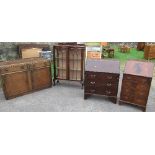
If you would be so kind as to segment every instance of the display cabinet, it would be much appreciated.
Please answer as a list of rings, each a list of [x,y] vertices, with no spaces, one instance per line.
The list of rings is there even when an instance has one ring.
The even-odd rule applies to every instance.
[[[80,81],[83,86],[83,78],[84,66],[85,50],[85,46],[83,45],[55,45],[53,48],[54,54],[53,52],[54,68],[54,83],[55,85],[56,81],[58,82],[61,80]]]

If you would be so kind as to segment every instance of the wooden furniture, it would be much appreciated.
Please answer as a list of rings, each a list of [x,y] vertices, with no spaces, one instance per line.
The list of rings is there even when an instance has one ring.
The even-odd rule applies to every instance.
[[[155,44],[151,44],[149,45],[145,45],[144,52],[144,58],[147,59],[151,59],[155,58]]]
[[[2,85],[5,97],[7,98],[5,99],[10,99],[15,97],[20,96],[24,94],[45,88],[51,87],[52,85],[51,69],[51,65],[50,61],[44,59],[38,58],[34,58],[36,59],[24,59],[11,61],[3,62],[0,63],[0,73],[2,81]]]
[[[35,58],[40,57],[40,52],[44,49],[49,49],[49,45],[47,44],[21,44],[18,46],[19,56],[19,57],[24,59],[27,58]]]
[[[145,111],[149,93],[151,83],[152,79],[153,73],[154,64],[149,62],[145,62],[133,60],[131,60],[126,63],[125,70],[123,76],[122,86],[121,91],[120,100],[120,104],[125,103],[126,103],[139,106],[140,107]]]
[[[53,52],[54,70],[54,84],[55,86],[55,81],[59,82],[61,80],[80,81],[82,84],[83,87],[83,75],[84,69],[85,51],[85,46],[83,45],[56,45],[53,47],[54,53]]]
[[[103,58],[104,58],[106,54],[108,57],[109,58],[114,58],[114,49],[112,48],[106,48],[108,49],[104,48],[103,47],[102,54]]]
[[[94,52],[90,51],[88,52],[87,53],[87,59],[101,59],[101,53],[99,52]]]
[[[112,102],[116,103],[117,101],[117,97],[119,78],[120,70],[119,61],[111,60],[87,60],[85,66],[85,71],[84,90],[84,99],[87,99],[87,97],[94,94],[99,95],[107,96]]]
[[[124,53],[130,52],[130,47],[126,46],[121,46],[120,49],[121,52]]]
[[[139,51],[143,51],[145,47],[145,42],[138,42],[137,45],[137,50]]]
[[[101,46],[88,46],[86,47],[87,59],[101,59]]]

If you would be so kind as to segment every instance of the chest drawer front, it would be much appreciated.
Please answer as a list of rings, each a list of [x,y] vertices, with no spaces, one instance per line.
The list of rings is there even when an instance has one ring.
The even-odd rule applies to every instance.
[[[128,80],[133,82],[145,84],[150,84],[151,82],[151,78],[141,77],[137,76],[129,75],[124,74],[123,76],[123,80],[127,80],[128,82]]]
[[[87,80],[91,80],[89,81],[94,80],[99,77],[98,73],[94,72],[90,72],[86,71],[85,74],[85,79]]]
[[[96,89],[95,86],[85,86],[84,89],[85,94],[86,93],[95,94],[96,93]]]
[[[118,86],[116,85],[114,85],[111,87],[104,86],[96,87],[96,94],[104,95],[109,96],[117,96],[118,88]]]
[[[45,61],[43,62],[35,63],[30,65],[30,69],[39,68],[50,66],[50,62],[49,61]]]
[[[103,85],[107,85],[110,86],[108,85],[118,84],[119,80],[119,75],[115,74],[103,73],[98,73],[90,72],[88,73],[89,72],[85,73],[85,84],[88,85],[95,84],[97,86]]]
[[[0,73],[3,74],[5,74],[13,72],[23,71],[27,70],[28,66],[27,68],[27,65],[20,65],[16,66],[12,66],[1,69]]]

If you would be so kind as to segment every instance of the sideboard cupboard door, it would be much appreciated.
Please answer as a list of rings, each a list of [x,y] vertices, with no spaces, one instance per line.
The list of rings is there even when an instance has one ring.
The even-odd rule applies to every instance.
[[[39,90],[45,88],[51,87],[52,85],[52,80],[51,73],[50,69],[51,71],[50,67],[44,67],[46,68],[41,68],[35,69],[31,71],[32,83],[33,90]]]
[[[3,83],[3,88],[6,99],[8,99],[18,96],[25,94],[27,92],[31,91],[31,88],[29,84],[29,75],[27,71],[22,71],[24,72],[18,72],[10,74],[6,76],[7,75],[2,75]]]

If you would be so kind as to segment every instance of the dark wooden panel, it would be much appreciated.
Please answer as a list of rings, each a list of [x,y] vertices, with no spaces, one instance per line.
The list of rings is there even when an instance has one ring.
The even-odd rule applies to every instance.
[[[102,68],[106,66],[110,67],[109,66],[109,62],[107,60],[102,63],[99,61],[95,61],[95,64],[96,66],[98,71],[95,72],[93,69],[93,72],[91,66],[95,66],[94,65],[94,60],[92,61],[87,61],[87,70],[85,72],[84,88],[85,90],[84,98],[86,99],[88,94],[91,95],[95,94],[102,95],[109,97],[109,98],[112,102],[116,103],[117,99],[118,88],[119,78],[119,74],[117,73],[118,74],[111,72],[113,73],[105,72],[100,72],[103,70],[98,70],[100,68]],[[111,61],[110,63],[113,67],[115,64],[115,68],[119,69],[119,63],[116,63],[116,61]],[[107,67],[104,71],[108,70],[108,68]],[[91,64],[92,62],[93,64]],[[107,64],[108,62],[108,65]]]
[[[152,79],[153,71],[154,66],[153,63],[147,62],[128,61],[126,66],[125,68],[125,72],[123,76],[123,78],[121,90],[120,101],[121,101],[142,107],[145,112],[146,109],[147,101],[151,84]]]

